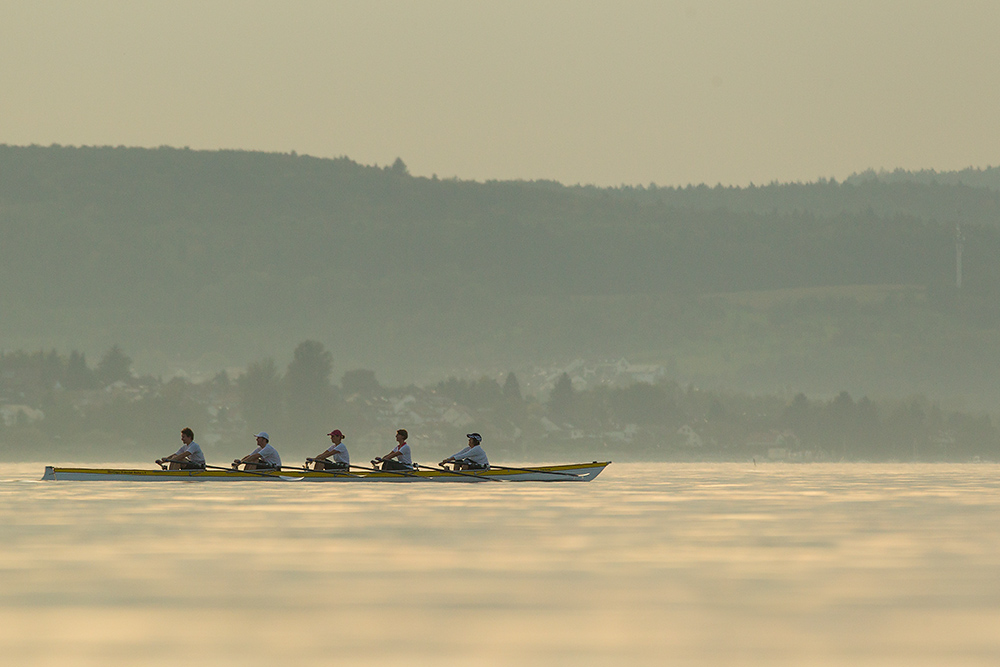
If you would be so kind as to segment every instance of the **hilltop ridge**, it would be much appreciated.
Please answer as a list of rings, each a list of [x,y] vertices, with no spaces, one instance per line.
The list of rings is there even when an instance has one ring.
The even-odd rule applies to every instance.
[[[562,359],[627,357],[671,366],[680,381],[854,392],[931,391],[967,395],[995,394],[989,376],[999,369],[1000,275],[993,260],[1000,252],[1000,192],[966,184],[864,181],[777,184],[739,188],[715,186],[601,188],[541,181],[476,182],[411,176],[402,160],[385,167],[288,154],[158,148],[0,146],[0,269],[3,349],[79,348],[93,355],[116,342],[131,352],[140,371],[171,374],[177,368],[242,366],[306,339],[320,340],[331,350],[338,370],[367,366],[393,382],[439,378],[457,371],[494,372]],[[716,293],[838,289],[755,306],[703,298]],[[955,225],[960,221],[966,236],[962,299],[955,294]],[[851,286],[913,285],[904,295],[889,290],[875,302],[850,296]]]

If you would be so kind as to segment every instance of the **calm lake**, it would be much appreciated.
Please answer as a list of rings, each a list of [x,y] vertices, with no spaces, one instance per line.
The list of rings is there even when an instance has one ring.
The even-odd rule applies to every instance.
[[[45,464],[0,464],[0,663],[14,665],[131,665],[523,664],[1000,665],[1000,466],[992,464],[613,464],[592,483],[451,484],[39,482]]]

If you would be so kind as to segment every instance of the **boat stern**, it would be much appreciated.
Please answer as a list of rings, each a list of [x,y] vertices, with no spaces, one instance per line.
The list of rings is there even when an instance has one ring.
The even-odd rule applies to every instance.
[[[46,466],[42,479],[42,481],[52,481],[56,480],[55,471],[53,466]]]

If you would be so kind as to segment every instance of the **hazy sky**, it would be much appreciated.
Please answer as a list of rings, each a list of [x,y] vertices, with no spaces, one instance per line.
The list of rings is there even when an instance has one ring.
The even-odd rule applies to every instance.
[[[386,165],[400,155],[415,174],[470,179],[550,178],[567,183],[735,183],[841,178],[868,167],[952,169],[1000,163],[1000,2],[988,1],[848,0],[709,0],[585,2],[503,1],[224,2],[176,0],[165,2],[60,2],[0,0],[0,143],[29,144],[179,146],[290,151]]]

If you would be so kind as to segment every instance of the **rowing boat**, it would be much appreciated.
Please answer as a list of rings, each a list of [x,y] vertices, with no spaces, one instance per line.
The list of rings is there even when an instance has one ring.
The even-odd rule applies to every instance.
[[[243,471],[220,469],[198,470],[158,470],[60,467],[46,466],[42,480],[57,481],[126,481],[137,482],[160,481],[279,481],[332,482],[457,482],[476,483],[490,481],[591,481],[611,463],[595,461],[591,463],[509,468],[496,467],[484,470],[468,470],[457,473],[445,470],[423,468],[412,471],[383,471],[353,470],[348,474],[335,471],[305,471],[298,469]]]

